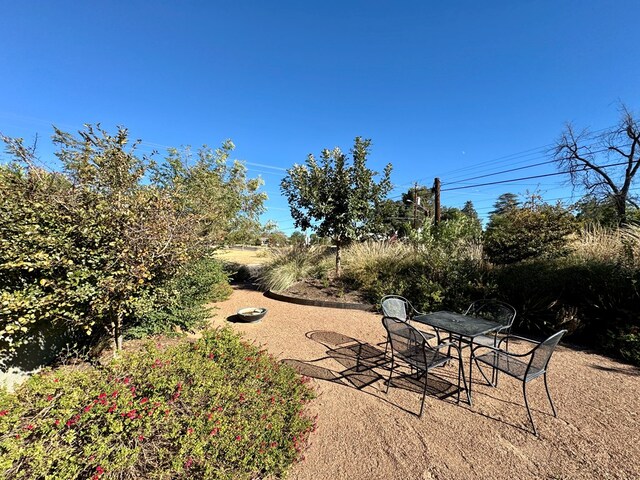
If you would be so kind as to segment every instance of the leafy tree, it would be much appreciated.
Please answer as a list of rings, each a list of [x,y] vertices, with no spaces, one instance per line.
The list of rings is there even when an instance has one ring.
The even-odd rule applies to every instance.
[[[462,209],[461,210],[462,213],[471,219],[480,222],[480,220],[477,211],[476,211],[472,201],[466,201]]]
[[[504,193],[499,196],[494,206],[494,210],[489,215],[500,215],[506,213],[511,210],[517,208],[520,204],[520,202],[517,195],[513,193]]]
[[[640,123],[624,105],[621,109],[621,119],[615,127],[597,135],[586,129],[578,134],[569,123],[556,143],[554,157],[560,169],[568,171],[571,183],[575,186],[582,184],[589,194],[602,199],[610,198],[614,205],[618,223],[625,223],[627,219],[627,208],[629,203],[638,209],[637,203],[630,197],[630,191],[640,166]]]
[[[136,142],[130,143],[127,129],[119,128],[114,136],[98,126],[87,126],[75,136],[55,128],[53,140],[58,147],[57,155],[63,166],[62,173],[49,172],[37,167],[34,149],[26,148],[20,139],[2,137],[16,162],[0,169],[0,271],[3,281],[0,288],[0,348],[13,348],[30,337],[39,322],[51,322],[92,333],[103,328],[114,338],[117,351],[121,348],[123,328],[134,317],[139,298],[144,297],[176,274],[182,266],[205,252],[219,231],[210,214],[213,207],[220,212],[224,209],[215,202],[230,199],[241,204],[247,192],[239,187],[243,177],[233,172],[228,176],[218,175],[224,170],[208,165],[215,173],[207,175],[202,161],[191,167],[175,161],[171,168],[180,174],[169,177],[148,158],[136,156]],[[210,190],[195,188],[197,178],[212,186]],[[233,194],[224,195],[226,183]]]
[[[322,151],[319,163],[311,153],[304,165],[293,165],[281,183],[281,191],[287,197],[295,226],[303,230],[314,229],[318,235],[331,237],[336,245],[336,276],[341,274],[341,251],[348,243],[380,228],[380,218],[376,211],[391,187],[390,180],[391,164],[387,165],[379,184],[374,181],[375,172],[366,167],[371,141],[357,136],[351,152],[352,164],[348,165],[348,157],[338,148]]]
[[[228,243],[250,243],[256,238],[261,227],[258,218],[264,210],[265,193],[257,191],[263,183],[260,178],[247,179],[245,166],[237,160],[229,164],[230,155],[235,147],[231,140],[226,140],[221,147],[214,150],[204,144],[194,155],[189,145],[181,150],[170,148],[164,162],[154,169],[153,180],[158,186],[171,194],[179,211],[188,214],[197,214],[199,219],[198,225],[199,235],[203,241],[210,245],[216,245],[226,241]]]
[[[539,196],[533,195],[520,207],[509,208],[500,213],[492,214],[484,236],[484,245],[485,251],[492,262],[500,264],[508,264],[535,257],[556,257],[565,254],[568,236],[576,230],[576,224],[573,215],[560,204],[552,205],[543,202]]]
[[[618,218],[615,203],[611,197],[605,198],[598,198],[591,195],[586,196],[577,201],[574,207],[577,212],[576,219],[586,224],[595,224],[607,227],[618,227]],[[640,209],[632,207],[627,209],[626,214],[627,222],[636,222],[640,221]]]
[[[397,234],[399,238],[404,238],[410,235],[413,231],[424,227],[433,214],[433,193],[430,188],[423,186],[411,187],[407,192],[403,193],[400,200],[395,200],[387,199],[381,202],[377,211],[380,218],[380,229],[379,233],[386,235]]]
[[[306,238],[305,234],[299,231],[295,231],[290,235],[289,239],[289,243],[293,245],[304,245],[306,242]]]

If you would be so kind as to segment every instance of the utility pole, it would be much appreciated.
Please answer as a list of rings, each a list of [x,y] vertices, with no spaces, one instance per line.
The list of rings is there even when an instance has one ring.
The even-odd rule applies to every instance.
[[[417,182],[414,183],[414,187],[413,210],[413,228],[415,231],[416,227],[417,207]]]
[[[434,186],[433,188],[434,196],[435,216],[434,221],[435,227],[439,225],[441,218],[441,211],[440,196],[441,184],[440,180],[437,176],[434,180]]]

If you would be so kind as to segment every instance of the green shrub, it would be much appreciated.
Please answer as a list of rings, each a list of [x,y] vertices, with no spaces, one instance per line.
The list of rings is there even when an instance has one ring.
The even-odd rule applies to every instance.
[[[454,248],[449,244],[445,248],[435,242],[427,248],[418,248],[398,243],[392,244],[369,242],[351,246],[345,251],[343,279],[359,286],[373,304],[378,302],[382,296],[389,294],[398,294],[410,299],[417,308],[427,311],[444,308],[457,309],[465,308],[482,290],[483,272],[482,264],[476,250],[459,245]]]
[[[34,376],[14,394],[0,393],[0,470],[5,478],[99,479],[208,478],[249,479],[283,475],[294,461],[299,458],[314,423],[303,411],[304,404],[312,398],[312,392],[291,368],[277,363],[257,347],[245,344],[229,330],[208,331],[195,345],[185,342],[163,349],[150,342],[142,352],[126,354],[105,368],[63,368]]]
[[[229,278],[222,264],[216,259],[205,257],[186,266],[173,278],[161,285],[150,293],[140,297],[135,311],[136,321],[127,331],[127,337],[132,338],[141,338],[149,335],[164,334],[170,334],[177,327],[183,331],[193,331],[204,326],[206,320],[210,315],[210,311],[204,303],[227,299],[232,292],[229,282]]]
[[[493,214],[484,234],[484,245],[487,256],[495,264],[508,264],[531,258],[555,258],[565,255],[568,250],[567,244],[570,235],[576,231],[576,225],[575,220],[569,211],[560,205],[552,205],[540,203],[535,196],[522,207],[513,207],[499,214]]]
[[[491,274],[501,296],[518,310],[516,329],[545,335],[565,327],[574,335],[574,339],[616,357],[620,357],[640,365],[639,347],[637,332],[640,327],[640,320],[637,314],[640,309],[640,294],[637,287],[640,281],[640,271],[627,265],[595,258],[588,259],[579,255],[558,259],[534,260],[495,268]]]

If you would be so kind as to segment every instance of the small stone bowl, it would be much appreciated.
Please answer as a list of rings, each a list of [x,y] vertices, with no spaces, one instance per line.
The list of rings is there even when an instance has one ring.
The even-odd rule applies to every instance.
[[[251,307],[247,307],[241,309],[237,311],[237,316],[240,321],[249,323],[256,322],[260,320],[265,316],[267,312],[266,308]]]

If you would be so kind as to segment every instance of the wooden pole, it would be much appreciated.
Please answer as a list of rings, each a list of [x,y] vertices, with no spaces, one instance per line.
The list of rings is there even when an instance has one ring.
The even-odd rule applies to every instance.
[[[413,212],[413,228],[415,231],[416,227],[417,207],[417,181],[414,185],[414,190],[413,207],[414,205]]]
[[[440,194],[441,184],[440,180],[437,176],[434,180],[434,188],[433,186],[434,194],[434,198],[435,214],[434,223],[437,227],[439,225],[441,218],[441,211]]]

